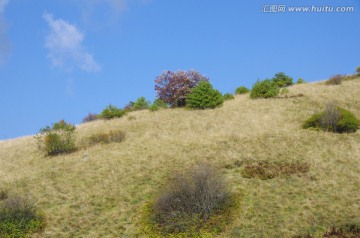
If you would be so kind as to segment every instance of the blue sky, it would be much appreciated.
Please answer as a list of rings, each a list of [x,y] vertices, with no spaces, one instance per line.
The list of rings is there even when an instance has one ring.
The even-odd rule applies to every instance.
[[[209,77],[213,85],[222,92],[233,92],[240,84],[249,87],[258,79],[270,78],[276,73],[282,71],[296,79],[300,77],[309,82],[324,79],[335,74],[351,74],[360,63],[359,25],[360,15],[360,4],[358,0],[255,0],[79,0],[0,0],[0,106],[1,110],[0,125],[0,140],[34,134],[41,128],[63,119],[77,125],[89,112],[98,113],[109,103],[121,107],[142,95],[151,100],[155,99],[154,79],[165,70],[194,69]],[[353,12],[290,12],[289,6],[347,6],[355,7]],[[280,4],[286,6],[285,12],[268,12],[269,7]]]

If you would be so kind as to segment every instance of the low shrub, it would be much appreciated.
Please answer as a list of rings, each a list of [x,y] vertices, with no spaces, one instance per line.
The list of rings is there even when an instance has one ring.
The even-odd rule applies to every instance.
[[[150,107],[149,110],[152,111],[156,111],[162,108],[168,108],[168,105],[159,98],[157,99],[156,99]]]
[[[274,77],[273,76],[272,81],[279,87],[285,87],[289,86],[293,84],[293,78],[288,76],[284,73],[282,72],[278,72],[280,73],[276,73]]]
[[[225,93],[223,96],[223,97],[225,101],[228,100],[233,100],[235,98],[233,94],[229,93]]]
[[[140,110],[149,109],[150,107],[150,101],[146,100],[146,98],[145,97],[141,97],[139,98],[134,102],[132,106],[132,110]]]
[[[347,75],[343,77],[342,81],[348,81],[352,80],[357,79],[359,78],[360,74],[350,74],[352,75]]]
[[[235,91],[235,94],[240,95],[241,94],[245,94],[251,91],[247,88],[243,86],[238,87]]]
[[[356,69],[357,74],[360,76],[360,67],[359,65]]]
[[[277,84],[270,80],[266,79],[267,80],[260,81],[258,80],[253,86],[251,91],[250,96],[252,99],[261,98],[269,98],[277,96],[279,94],[279,90],[280,90]]]
[[[193,237],[194,233],[199,232],[207,227],[211,229],[221,229],[221,225],[226,220],[224,216],[227,216],[232,212],[225,210],[232,206],[232,200],[227,186],[221,174],[213,167],[207,164],[203,164],[195,167],[187,172],[183,173],[177,174],[170,179],[161,191],[150,209],[152,215],[151,218],[154,223],[154,227],[158,229],[164,234],[179,233],[188,233],[182,237]]]
[[[103,110],[99,116],[99,118],[106,119],[120,118],[126,114],[125,110],[117,108],[117,107],[110,104]]]
[[[325,82],[326,85],[340,85],[345,76],[343,75],[338,74],[338,75],[333,76],[329,79],[326,81]]]
[[[104,143],[106,144],[114,142],[119,143],[125,140],[125,133],[122,131],[109,131],[108,133],[104,133],[102,132],[94,134],[85,139],[85,145],[90,146],[97,144]]]
[[[29,237],[33,233],[39,232],[43,230],[45,226],[45,218],[43,214],[37,210],[33,202],[32,203],[29,199],[18,196],[12,196],[2,201],[0,208],[0,237],[18,237],[16,238],[25,237]]]
[[[311,128],[320,129],[326,131],[341,133],[347,133],[356,132],[360,125],[360,122],[353,113],[343,108],[339,107],[332,103],[329,103],[326,108],[324,112],[314,114],[314,115],[304,122],[303,127],[304,129]]]
[[[39,149],[45,152],[49,156],[72,152],[76,150],[75,141],[75,132],[76,128],[74,125],[67,123],[63,120],[59,121],[61,122],[56,123],[51,127],[48,126],[44,128],[40,129],[39,133],[37,133],[35,137],[38,141]]]
[[[123,109],[125,112],[129,112],[133,110],[134,103],[135,102],[131,101],[129,103],[125,105]]]
[[[153,104],[155,104],[160,108],[168,108],[168,104],[167,104],[159,98],[155,100]]]
[[[296,83],[297,84],[302,84],[306,83],[304,79],[300,78],[299,78]]]
[[[224,100],[224,99],[221,93],[217,90],[213,89],[212,85],[209,82],[205,81],[200,81],[197,86],[191,90],[191,91],[187,96],[186,101],[187,108],[198,109],[215,108],[223,104]]]
[[[156,111],[160,109],[158,105],[153,103],[150,107],[149,110],[152,111]]]
[[[99,119],[97,114],[90,113],[85,117],[83,118],[82,122],[85,123],[97,120]]]
[[[280,162],[258,161],[247,161],[244,165],[241,173],[244,178],[256,178],[264,180],[271,179],[280,176],[300,175],[309,172],[310,167],[307,163],[299,162]]]

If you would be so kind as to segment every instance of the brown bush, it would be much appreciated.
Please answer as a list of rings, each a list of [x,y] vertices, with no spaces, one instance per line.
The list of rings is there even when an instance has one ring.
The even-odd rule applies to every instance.
[[[84,123],[94,121],[99,119],[97,114],[90,113],[85,117],[83,118],[82,122]]]
[[[209,218],[215,213],[223,209],[229,203],[230,197],[225,182],[216,169],[209,165],[203,164],[196,167],[185,173],[175,175],[166,185],[157,198],[153,207],[154,216],[157,223],[168,233],[177,232],[183,232],[198,226]]]
[[[344,79],[344,75],[342,75],[338,74],[338,75],[333,76],[324,83],[327,85],[339,85],[341,84],[343,79]]]
[[[85,141],[84,143],[89,146],[96,145],[94,144],[104,143],[106,144],[114,142],[118,143],[124,141],[125,137],[125,133],[122,131],[110,131],[107,133],[102,132],[94,134],[85,139]]]

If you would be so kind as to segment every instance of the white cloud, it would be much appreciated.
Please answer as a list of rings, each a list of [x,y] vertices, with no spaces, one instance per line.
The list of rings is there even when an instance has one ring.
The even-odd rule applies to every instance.
[[[9,1],[10,0],[0,0],[0,14],[3,13],[3,12],[5,8],[5,7]]]
[[[48,57],[50,58],[54,66],[64,67],[70,67],[75,64],[82,70],[89,72],[95,72],[100,70],[100,66],[97,64],[92,55],[85,50],[82,44],[84,39],[84,35],[73,25],[67,22],[62,19],[54,19],[51,14],[45,13],[43,16],[50,28],[50,31],[45,40],[45,46],[49,51]]]

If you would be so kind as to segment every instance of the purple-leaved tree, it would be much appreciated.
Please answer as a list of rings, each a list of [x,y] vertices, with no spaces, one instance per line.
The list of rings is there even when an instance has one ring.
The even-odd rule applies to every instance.
[[[174,72],[166,70],[159,76],[155,80],[155,89],[157,93],[158,98],[159,98],[163,101],[168,104],[172,107],[182,107],[186,105],[186,96],[190,93],[192,88],[196,87],[200,81],[208,81],[209,79],[198,72],[194,70],[190,70],[186,71],[181,70]]]

